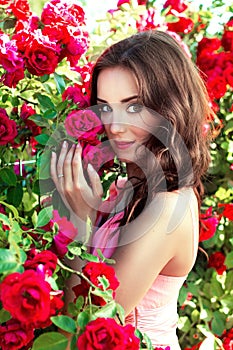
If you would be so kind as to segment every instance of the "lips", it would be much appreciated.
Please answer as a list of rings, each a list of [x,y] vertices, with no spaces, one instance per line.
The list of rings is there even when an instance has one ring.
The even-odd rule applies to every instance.
[[[133,143],[134,145],[134,141],[114,141],[114,143],[117,149],[118,148],[120,150],[128,149]]]

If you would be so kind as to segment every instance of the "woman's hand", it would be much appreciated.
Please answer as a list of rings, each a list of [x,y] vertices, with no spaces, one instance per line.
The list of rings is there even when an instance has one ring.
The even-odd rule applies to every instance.
[[[102,198],[103,190],[99,175],[94,169],[91,164],[88,165],[87,170],[90,182],[90,186],[87,182],[84,175],[81,156],[82,154],[82,149],[79,143],[78,145],[73,144],[69,150],[68,143],[64,140],[59,157],[57,157],[56,153],[52,151],[51,164],[51,176],[64,203],[70,212],[71,216],[86,221],[88,217],[94,220]]]

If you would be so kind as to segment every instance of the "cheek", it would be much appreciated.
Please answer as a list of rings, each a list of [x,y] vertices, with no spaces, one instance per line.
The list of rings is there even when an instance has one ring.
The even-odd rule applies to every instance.
[[[139,140],[146,140],[150,137],[150,133],[145,129],[142,127],[134,127],[136,128],[131,128],[131,132],[134,134],[136,139]]]

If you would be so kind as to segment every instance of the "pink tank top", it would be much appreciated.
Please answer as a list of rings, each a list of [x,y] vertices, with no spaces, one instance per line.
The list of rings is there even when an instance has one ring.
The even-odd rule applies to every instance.
[[[177,308],[177,302],[180,289],[188,276],[168,276],[159,274],[149,290],[140,302],[129,315],[126,316],[125,322],[133,325],[143,333],[147,334],[151,340],[154,347],[158,347],[166,349],[177,350],[181,350],[176,333],[178,317]],[[124,212],[119,212],[105,222],[94,234],[92,244],[93,248],[92,253],[97,254],[96,248],[100,247],[104,255],[104,256],[110,258],[114,252],[119,236],[118,223],[117,221],[122,218]],[[199,236],[198,219],[197,214],[194,213],[193,206],[190,204],[191,215],[192,213],[193,237],[193,264],[194,264],[198,247],[198,234]],[[193,197],[195,195],[191,189]]]

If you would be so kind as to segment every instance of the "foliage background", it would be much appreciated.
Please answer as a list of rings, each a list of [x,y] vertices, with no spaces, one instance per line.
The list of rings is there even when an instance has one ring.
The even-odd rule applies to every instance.
[[[211,144],[212,162],[204,182],[206,193],[202,208],[202,220],[200,246],[208,255],[200,251],[195,265],[180,293],[178,309],[180,317],[178,331],[182,349],[232,349],[233,337],[233,240],[232,236],[233,226],[233,179],[233,101],[232,97],[233,79],[233,23],[223,23],[221,14],[229,13],[228,20],[233,12],[233,7],[222,1],[212,1],[210,8],[194,10],[190,4],[184,11],[171,13],[167,10],[157,10],[155,1],[148,1],[146,5],[140,5],[134,0],[129,5],[127,1],[115,11],[102,16],[89,36],[90,41],[88,51],[79,61],[80,67],[94,60],[105,47],[137,31],[147,28],[166,28],[168,22],[171,27],[181,15],[192,21],[190,29],[175,30],[189,48],[193,60],[197,63],[204,74],[212,105],[218,117],[211,123],[219,130]],[[36,244],[38,249],[49,249],[52,245],[56,229],[43,229],[51,218],[48,206],[44,212],[40,190],[39,177],[46,180],[49,188],[47,160],[41,156],[45,146],[57,123],[63,122],[69,111],[75,107],[62,100],[62,94],[71,85],[84,83],[82,75],[76,70],[72,70],[64,59],[59,63],[54,74],[39,77],[32,74],[25,77],[16,88],[10,88],[1,83],[0,105],[21,128],[16,140],[20,146],[9,143],[0,146],[1,167],[0,172],[0,195],[1,211],[0,242],[1,246],[0,265],[1,278],[15,271],[23,272],[22,267],[32,243]],[[33,135],[32,130],[25,127],[16,110],[20,111],[24,102],[35,109],[37,113],[30,117],[40,128],[40,132]],[[219,14],[218,19],[221,24],[217,32],[209,31],[210,22],[217,8]],[[46,1],[28,1],[39,16]],[[7,312],[2,308],[0,315],[2,325],[7,319]],[[58,270],[53,277],[57,284],[61,283]],[[210,39],[201,49],[202,40],[206,37]],[[35,243],[31,232],[41,239]],[[226,32],[228,32],[227,40],[222,40]],[[74,247],[69,251],[70,257],[74,252]],[[38,173],[42,167],[44,173]],[[0,67],[2,75],[5,70]],[[175,1],[177,5],[183,1]],[[63,278],[67,276],[63,270]],[[44,240],[41,246],[42,235]],[[209,123],[206,128],[211,128]],[[83,247],[77,247],[82,251]]]

